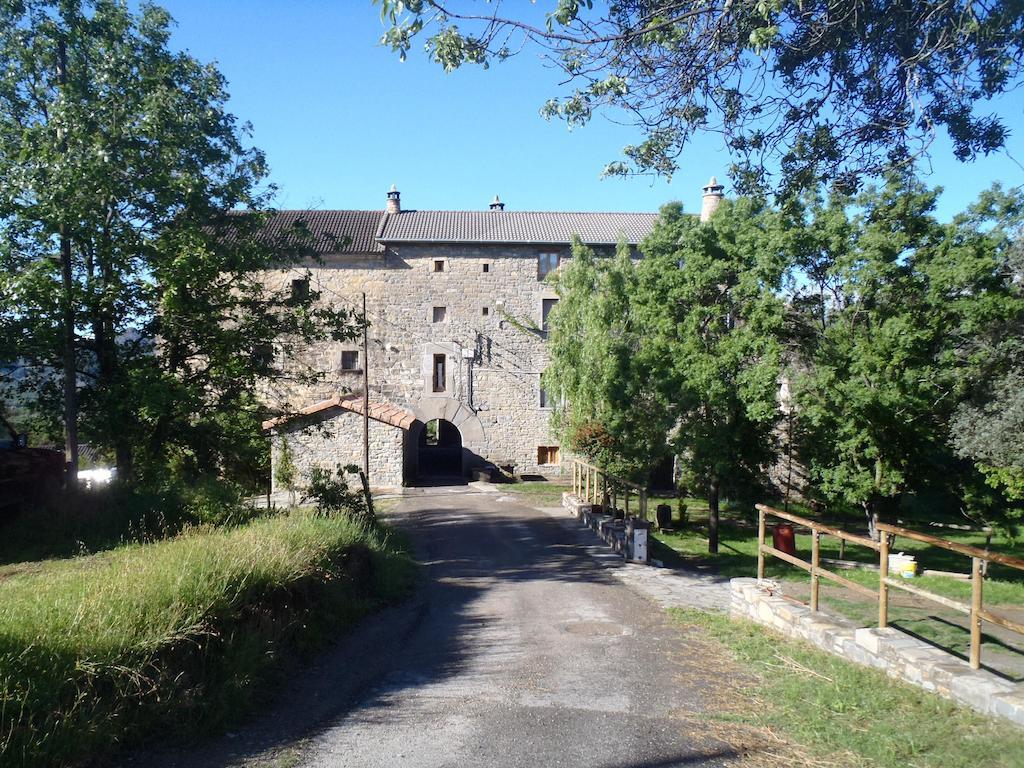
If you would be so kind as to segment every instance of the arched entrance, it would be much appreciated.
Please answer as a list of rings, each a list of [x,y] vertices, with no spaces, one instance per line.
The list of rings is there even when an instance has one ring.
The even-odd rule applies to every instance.
[[[439,418],[426,422],[420,430],[417,443],[417,466],[420,479],[443,477],[461,477],[463,473],[463,446],[461,432],[452,422]]]

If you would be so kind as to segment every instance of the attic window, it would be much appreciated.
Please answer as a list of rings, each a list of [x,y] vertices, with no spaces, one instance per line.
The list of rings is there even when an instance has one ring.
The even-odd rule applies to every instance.
[[[490,265],[489,263],[485,263],[482,265],[482,269],[483,273],[489,273],[490,269]]]
[[[310,295],[309,279],[293,279],[291,282],[291,300],[294,302],[304,302],[308,300]]]
[[[438,273],[444,272],[445,264],[443,259],[438,259],[433,261],[433,272]]]
[[[558,268],[560,261],[560,254],[557,252],[540,252],[538,255],[538,280],[543,280],[549,274]]]

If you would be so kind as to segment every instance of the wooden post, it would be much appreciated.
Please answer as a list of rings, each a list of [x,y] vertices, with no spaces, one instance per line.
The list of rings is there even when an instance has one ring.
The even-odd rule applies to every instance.
[[[586,470],[585,485],[586,497],[586,501],[589,505],[590,501],[590,482],[591,472],[589,467],[587,467]]]
[[[369,415],[368,370],[368,330],[366,310],[366,293],[362,292],[362,320],[364,325],[363,334],[363,466],[367,487],[369,487],[370,478]]]
[[[889,572],[889,538],[887,533],[882,532],[880,537],[879,564],[879,628],[886,628],[888,623],[888,585],[886,582]]]
[[[630,489],[628,485],[625,488],[625,516],[629,517],[629,511]]]
[[[759,582],[763,581],[765,576],[765,555],[762,549],[765,541],[766,527],[766,517],[764,509],[759,509],[757,552],[757,578]]]
[[[972,574],[971,578],[972,588],[972,593],[970,617],[970,636],[971,640],[970,651],[970,667],[976,670],[980,668],[981,646],[981,622],[980,613],[982,609],[982,587],[983,583],[982,566],[982,557],[972,557]]]
[[[839,546],[839,560],[845,559],[845,547],[846,543],[845,539],[840,539]]]
[[[819,599],[820,577],[818,573],[818,569],[820,562],[820,533],[816,529],[812,529],[812,546],[811,569],[811,584],[810,607],[813,612],[819,611]]]
[[[645,489],[640,489],[640,495],[641,515],[644,521],[649,521],[648,516],[648,511],[647,494]]]

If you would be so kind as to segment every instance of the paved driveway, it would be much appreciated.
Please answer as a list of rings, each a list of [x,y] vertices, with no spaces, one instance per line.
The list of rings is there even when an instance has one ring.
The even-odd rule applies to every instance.
[[[706,709],[713,706],[721,664],[708,656],[715,652],[697,637],[673,625],[657,607],[634,592],[587,551],[596,542],[591,533],[507,497],[456,487],[423,489],[401,500],[396,518],[416,542],[424,581],[413,600],[370,619],[287,687],[270,713],[233,735],[198,751],[146,760],[148,765],[414,766],[589,766],[625,768],[632,766],[718,766],[737,756],[734,748],[708,735]]]

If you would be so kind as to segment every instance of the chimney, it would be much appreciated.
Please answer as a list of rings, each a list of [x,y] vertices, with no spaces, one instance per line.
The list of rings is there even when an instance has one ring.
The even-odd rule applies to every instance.
[[[703,189],[702,207],[700,217],[701,222],[707,222],[712,216],[721,202],[724,196],[724,186],[718,183],[716,177],[712,176],[707,184]]]
[[[386,212],[390,214],[397,214],[401,212],[400,194],[395,185],[393,183],[387,194]]]
[[[501,201],[496,193],[494,200],[490,203],[489,208],[492,211],[504,211],[505,204]]]

